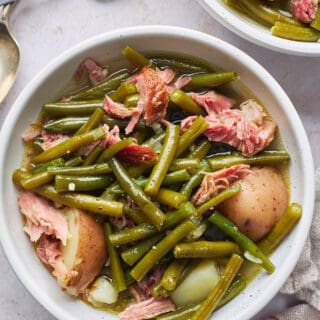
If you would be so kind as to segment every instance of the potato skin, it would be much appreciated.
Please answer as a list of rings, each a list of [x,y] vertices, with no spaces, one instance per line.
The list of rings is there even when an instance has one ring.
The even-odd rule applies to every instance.
[[[70,266],[67,266],[69,270],[67,275],[62,283],[60,283],[70,295],[78,295],[79,293],[83,293],[86,288],[94,279],[100,271],[102,267],[106,262],[107,258],[107,249],[102,225],[96,222],[94,218],[85,212],[80,210],[72,209],[66,215],[70,214],[68,220],[73,219],[77,227],[78,235],[78,241],[75,258],[70,271]],[[69,230],[70,234],[74,231]]]
[[[245,233],[248,237],[254,241],[258,241],[266,235],[280,218],[283,214],[288,206],[288,192],[283,178],[279,171],[271,167],[253,167],[252,172],[237,182],[241,184],[242,189],[239,193],[223,202],[218,209],[238,227],[241,232]]]

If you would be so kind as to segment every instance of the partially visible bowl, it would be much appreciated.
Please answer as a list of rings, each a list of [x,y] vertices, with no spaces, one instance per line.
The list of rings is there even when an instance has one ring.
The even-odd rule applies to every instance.
[[[304,212],[301,221],[273,255],[272,259],[277,267],[275,273],[269,276],[263,272],[255,279],[241,295],[216,312],[213,318],[217,320],[231,319],[236,320],[249,319],[265,306],[279,290],[293,269],[301,252],[310,227],[313,212],[314,194],[314,177],[313,162],[309,144],[302,124],[293,105],[283,90],[270,74],[260,65],[247,55],[226,42],[202,33],[177,27],[159,26],[145,26],[119,30],[100,35],[84,42],[66,52],[57,58],[41,71],[25,88],[12,107],[5,121],[0,134],[0,169],[2,173],[0,180],[0,240],[8,259],[17,275],[32,295],[57,318],[63,320],[75,320],[82,319],[99,320],[103,319],[108,320],[117,319],[114,315],[95,310],[79,300],[67,296],[59,287],[55,280],[47,271],[36,256],[34,249],[23,230],[23,223],[17,204],[17,191],[11,180],[12,171],[20,165],[23,146],[20,138],[32,119],[34,119],[45,102],[55,98],[67,84],[75,68],[84,58],[89,56],[101,61],[111,60],[120,56],[121,49],[128,44],[142,51],[151,51],[158,50],[170,52],[178,52],[199,57],[221,67],[226,70],[234,70],[241,76],[242,82],[250,88],[261,100],[278,123],[284,144],[292,158],[290,165],[291,200],[302,204]]]
[[[303,42],[288,40],[273,36],[269,30],[255,22],[251,19],[243,15],[239,15],[235,11],[223,4],[222,0],[198,0],[199,3],[205,8],[207,12],[228,29],[243,38],[253,43],[272,50],[288,54],[301,56],[316,57],[320,57],[320,43],[314,42]]]

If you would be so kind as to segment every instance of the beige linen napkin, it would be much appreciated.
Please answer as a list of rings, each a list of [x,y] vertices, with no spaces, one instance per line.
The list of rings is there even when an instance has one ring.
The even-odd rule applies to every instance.
[[[295,269],[281,290],[282,293],[286,294],[295,295],[295,297],[304,303],[297,305],[274,317],[274,319],[281,320],[320,320],[320,168],[318,168],[316,172],[316,196],[314,216],[310,232],[301,257]]]

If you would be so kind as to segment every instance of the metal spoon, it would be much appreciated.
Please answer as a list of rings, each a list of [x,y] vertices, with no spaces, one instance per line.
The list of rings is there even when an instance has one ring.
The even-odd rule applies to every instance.
[[[0,1],[1,10],[0,13],[0,103],[2,102],[15,81],[17,71],[20,59],[20,53],[18,45],[16,41],[9,31],[8,21],[9,15],[16,1],[10,0],[12,1],[6,0],[8,1]]]

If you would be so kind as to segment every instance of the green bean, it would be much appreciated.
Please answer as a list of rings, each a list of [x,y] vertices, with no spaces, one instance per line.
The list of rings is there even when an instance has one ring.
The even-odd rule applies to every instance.
[[[127,170],[128,173],[130,177],[135,178],[139,177],[143,175],[147,172],[154,166],[154,162],[152,161],[145,163],[142,165],[138,165],[130,166]]]
[[[179,170],[168,173],[164,178],[162,182],[162,186],[169,186],[181,183],[189,180],[190,178],[190,176],[186,169],[181,169],[183,170]]]
[[[199,169],[201,166],[199,159],[193,158],[181,158],[179,159],[175,159],[172,163],[169,169],[171,171],[175,171],[185,169]]]
[[[105,113],[103,109],[97,108],[99,109],[96,109],[85,123],[76,131],[75,135],[78,135],[86,133],[96,128],[100,125],[102,119]]]
[[[150,60],[145,57],[140,53],[136,51],[136,50],[129,46],[126,46],[122,51],[122,55],[126,57],[129,61],[131,63],[135,66],[139,68],[142,68],[151,64]]]
[[[310,26],[315,29],[320,31],[320,11],[318,8],[315,19],[311,22]]]
[[[182,155],[182,154],[201,134],[203,134],[208,127],[209,126],[205,119],[201,116],[199,116],[185,132],[184,132],[180,138],[178,147],[175,156],[178,157]]]
[[[113,158],[108,162],[118,182],[122,188],[139,207],[143,212],[149,221],[158,229],[160,229],[164,222],[166,218],[164,214],[146,195],[140,187],[136,184],[134,182],[130,177],[124,168],[118,160]]]
[[[187,199],[185,195],[183,195],[180,193],[169,189],[161,188],[158,192],[156,196],[155,195],[154,200],[162,204],[167,205],[174,208],[178,208],[182,203],[186,202]]]
[[[193,314],[200,308],[200,304],[191,304],[193,305],[189,305],[178,308],[176,311],[170,312],[160,316],[156,317],[156,320],[183,320],[190,319]]]
[[[72,137],[43,152],[40,154],[35,156],[31,161],[36,164],[46,162],[52,160],[70,153],[92,142],[100,139],[104,137],[106,132],[100,127],[87,133]]]
[[[292,40],[307,42],[317,42],[320,38],[320,32],[317,30],[307,27],[302,27],[280,22],[276,22],[272,28],[271,29],[272,35],[283,38],[287,39]]]
[[[182,259],[178,260],[174,259],[169,265],[161,279],[160,283],[163,288],[168,291],[173,291],[176,287],[179,279],[186,268],[190,262],[188,259]]]
[[[122,252],[121,255],[122,259],[129,265],[132,266],[141,258],[157,243],[164,237],[164,233],[160,233],[156,235],[137,244],[132,247],[129,248]]]
[[[42,152],[43,150],[43,146],[42,148],[43,142],[41,138],[35,138],[37,139],[33,140],[32,144],[32,148],[38,152]]]
[[[247,283],[244,279],[244,278],[238,275],[238,276],[235,277],[234,280],[229,287],[222,298],[217,306],[217,308],[221,307],[238,295],[246,288],[247,284]]]
[[[87,122],[89,118],[87,117],[66,117],[68,118],[64,118],[47,122],[43,127],[45,130],[56,133],[72,133],[76,132],[79,128]],[[99,108],[95,110],[102,110]]]
[[[186,235],[196,227],[191,221],[186,221],[179,225],[172,231],[162,240],[151,249],[136,265],[130,272],[131,276],[138,281],[140,281],[153,267],[159,260],[163,257],[174,247],[176,243],[180,242]]]
[[[238,74],[234,72],[223,72],[219,73],[207,73],[195,75],[191,77],[191,81],[183,88],[187,90],[191,90],[202,89],[208,87],[214,87],[222,85],[232,81],[238,79]]]
[[[161,67],[169,67],[180,72],[181,73],[185,74],[187,73],[206,72],[209,70],[207,67],[199,65],[199,64],[187,60],[182,58],[176,59],[172,58],[160,57],[152,57],[152,61],[156,66]]]
[[[278,10],[272,8],[267,5],[261,1],[259,0],[240,0],[241,3],[248,12],[263,22],[268,26],[273,25],[278,21],[293,25],[301,25],[298,21],[287,16],[283,14]]]
[[[123,215],[123,204],[119,202],[112,201],[108,201],[101,198],[85,194],[75,193],[66,193],[60,194],[56,191],[54,187],[49,185],[45,185],[36,189],[36,192],[50,199],[59,203],[73,208],[77,208],[104,215],[119,217]]]
[[[238,245],[232,242],[226,241],[215,242],[211,241],[196,241],[198,242],[186,243],[181,243],[176,245],[174,249],[174,256],[179,259],[184,258],[212,258],[224,256],[230,256],[234,253],[239,253],[239,249]]]
[[[165,139],[166,134],[165,132],[161,132],[157,134],[148,139],[149,140],[144,141],[143,145],[147,145],[151,147],[154,147],[159,144],[162,144],[164,139]]]
[[[152,196],[156,195],[169,168],[174,157],[179,141],[179,126],[169,125],[166,130],[166,134],[157,164],[155,165],[153,169],[146,185],[144,189],[148,195]]]
[[[101,163],[106,161],[113,157],[114,156],[119,152],[128,146],[133,143],[133,142],[132,138],[126,138],[110,146],[101,153],[97,160],[97,163]]]
[[[21,184],[23,188],[29,190],[29,189],[33,189],[43,185],[51,182],[54,178],[54,176],[45,171],[34,174],[30,174],[21,180]]]
[[[72,175],[85,176],[100,175],[109,173],[112,171],[108,164],[104,163],[102,164],[97,164],[89,166],[71,167],[58,167],[50,166],[47,171],[51,174],[56,175],[58,174],[63,175]]]
[[[127,215],[134,221],[135,225],[137,225],[141,224],[145,222],[145,217],[141,210],[137,208],[130,207],[129,205],[125,204],[124,207],[124,213]]]
[[[201,304],[200,308],[195,312],[191,318],[191,320],[208,320],[211,314],[217,307],[219,303],[223,297],[237,273],[243,261],[243,259],[238,255],[234,254],[230,259],[221,276],[217,284],[205,300]]]
[[[82,116],[86,116],[90,115],[98,108],[103,108],[103,100],[90,100],[88,101],[80,101],[62,102],[48,103],[44,105],[43,110],[44,114],[51,116],[75,116],[77,117]]]
[[[158,231],[156,227],[148,223],[143,223],[132,228],[124,230],[118,232],[113,234],[110,238],[110,240],[114,246],[122,245],[137,241],[156,235]],[[161,230],[166,230],[175,227],[185,220],[192,216],[195,212],[195,209],[191,202],[186,202],[180,206],[178,210],[168,212],[166,215],[166,219],[164,224]]]
[[[117,90],[109,95],[112,100],[116,102],[120,102],[120,103],[124,102],[125,98],[130,95],[138,93],[137,92],[136,86],[132,83],[128,82],[130,83],[125,82],[127,83],[122,83],[117,89]]]
[[[170,296],[170,292],[164,289],[161,284],[162,283],[158,282],[152,287],[150,291],[151,291],[151,295],[154,297],[168,297]]]
[[[104,115],[102,119],[102,122],[112,128],[117,125],[120,129],[125,129],[129,122],[129,120],[119,119],[112,118],[106,115]],[[145,121],[143,120],[139,120],[135,127],[136,129],[140,129],[142,130],[146,128]]]
[[[87,155],[82,164],[83,166],[87,166],[94,165],[97,159],[104,149],[99,145],[98,145],[92,149],[88,155]]]
[[[66,167],[74,167],[82,164],[83,162],[82,156],[77,156],[72,158],[71,158],[66,161],[65,164]]]
[[[140,95],[138,94],[131,94],[133,95],[129,95],[125,98],[124,103],[124,105],[128,108],[132,108],[136,107],[138,102],[140,98]]]
[[[40,164],[42,165],[35,166],[31,168],[31,173],[33,173],[33,174],[42,172],[47,171],[48,168],[53,166],[56,167],[63,167],[65,164],[65,162],[63,158],[59,158],[54,160],[53,160],[46,163]]]
[[[63,192],[70,191],[68,192],[81,191],[87,191],[104,189],[110,185],[114,181],[113,177],[109,175],[99,176],[87,176],[65,175],[55,175],[55,187],[58,192]]]
[[[206,138],[204,138],[198,142],[193,150],[191,151],[190,152],[187,157],[192,159],[196,158],[197,159],[203,159],[207,154],[210,150],[212,146],[211,142]]]
[[[203,220],[195,218],[196,217],[191,217],[192,220],[193,218],[196,223],[197,221],[197,227],[191,232],[189,234],[185,239],[184,241],[187,242],[193,242],[199,240],[203,234],[204,234],[208,227],[208,223],[206,219]]]
[[[121,70],[111,75],[106,79],[100,83],[92,87],[88,87],[81,90],[67,97],[67,99],[72,100],[70,101],[78,100],[82,100],[97,99],[102,98],[107,94],[117,89],[123,81],[129,77],[129,74],[127,70]]]
[[[105,223],[104,225],[105,237],[107,245],[109,260],[110,258],[110,263],[113,286],[119,292],[121,292],[127,289],[124,273],[121,265],[119,256],[116,250],[110,242],[109,239],[110,235],[112,235],[112,229],[110,224],[109,223]]]
[[[196,208],[197,212],[196,216],[199,217],[201,216],[209,210],[216,206],[220,203],[231,197],[241,191],[241,185],[239,184],[235,184],[221,192],[201,205],[200,207]]]
[[[198,115],[204,114],[204,112],[202,108],[198,106],[198,105],[193,99],[180,89],[177,89],[172,92],[170,96],[170,100],[183,110],[183,111],[187,113],[187,114]]]
[[[261,240],[258,244],[258,246],[263,253],[267,255],[270,255],[293,228],[299,220],[302,214],[302,206],[296,203],[292,203],[287,209],[280,219],[264,239]]]
[[[260,264],[268,273],[272,273],[275,269],[275,267],[269,259],[258,247],[255,243],[242,233],[238,229],[235,225],[219,213],[217,211],[209,217],[208,221],[216,225],[220,229],[237,242],[242,250],[245,251],[245,256],[250,259],[250,261]]]
[[[264,151],[256,155],[249,157],[245,157],[237,153],[233,153],[229,155],[219,155],[208,158],[207,160],[211,167],[215,171],[224,168],[239,164],[267,165],[276,165],[280,163],[285,162],[290,160],[288,153],[284,151]]]
[[[27,178],[30,175],[27,172],[20,168],[15,170],[14,171],[12,175],[12,179],[15,185],[19,186],[19,187],[23,186],[21,184],[23,179]]]

